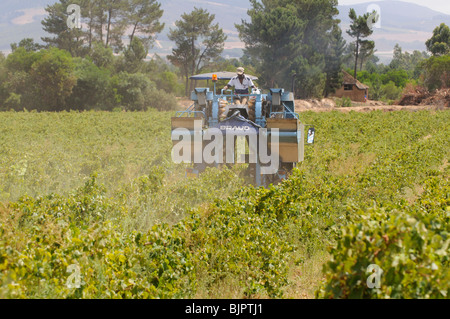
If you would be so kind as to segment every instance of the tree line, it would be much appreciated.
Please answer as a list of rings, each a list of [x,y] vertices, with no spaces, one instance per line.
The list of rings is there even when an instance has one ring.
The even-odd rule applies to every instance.
[[[53,46],[68,51],[74,56],[87,56],[94,43],[100,43],[108,48],[112,48],[116,53],[121,52],[125,49],[123,39],[128,37],[130,44],[137,35],[147,47],[154,42],[154,35],[163,30],[164,24],[159,21],[163,14],[160,3],[154,0],[61,0],[56,3],[47,7],[47,17],[42,21],[43,29],[54,37],[45,37],[41,39],[49,46]],[[77,4],[81,7],[82,29],[75,28],[71,29],[67,27],[67,9],[70,4]]]
[[[264,88],[281,87],[290,90],[293,86],[297,98],[326,97],[342,85],[342,69],[346,69],[371,87],[371,99],[395,100],[407,85],[425,85],[432,89],[448,85],[450,34],[448,26],[442,24],[434,30],[433,36],[426,44],[431,57],[425,52],[403,53],[399,46],[394,47],[394,58],[388,66],[380,64],[376,57],[375,43],[367,39],[373,32],[368,21],[377,16],[369,13],[358,16],[352,8],[348,14],[352,23],[347,33],[356,40],[348,43],[344,40],[338,19],[337,0],[252,0],[247,19],[235,25],[245,46],[242,59],[225,59],[221,56],[227,36],[215,21],[215,15],[196,7],[192,12],[183,14],[170,29],[168,37],[175,44],[166,61],[158,56],[147,59],[149,50],[164,27],[160,21],[163,14],[160,3],[155,0],[60,0],[46,8],[47,15],[41,24],[49,36],[42,38],[43,46],[28,38],[11,45],[12,53],[5,57],[0,54],[0,110],[34,109],[44,111],[99,109],[104,110],[145,110],[150,107],[165,110],[176,108],[175,96],[188,96],[194,84],[188,77],[197,73],[224,70],[234,71],[237,66],[242,66],[260,78],[258,85]],[[82,29],[67,28],[67,8],[69,4],[78,4],[81,9]]]
[[[357,67],[354,64],[355,59],[354,44],[350,44],[347,48],[344,61],[344,67],[348,72],[354,71],[358,80],[366,84],[370,87],[369,92],[369,98],[373,100],[380,100],[392,103],[400,98],[405,93],[421,89],[426,89],[431,92],[438,89],[450,87],[450,29],[443,22],[433,30],[432,37],[425,43],[427,50],[422,52],[415,50],[411,53],[407,52],[403,52],[402,48],[396,43],[393,52],[393,59],[388,65],[380,64],[378,59],[374,54],[376,50],[372,51],[370,55],[360,54],[360,63]]]

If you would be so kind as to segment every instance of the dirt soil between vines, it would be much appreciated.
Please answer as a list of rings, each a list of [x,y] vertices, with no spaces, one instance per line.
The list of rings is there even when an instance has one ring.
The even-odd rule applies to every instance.
[[[304,100],[295,100],[295,108],[296,112],[307,112],[305,111],[322,112],[337,111],[346,113],[351,111],[358,112],[368,112],[380,110],[385,112],[402,111],[438,110],[450,110],[450,108],[442,106],[432,105],[408,105],[404,106],[398,105],[386,105],[381,102],[371,102],[360,105],[356,105],[351,107],[336,107],[335,104],[331,104],[315,103],[311,105],[311,103],[306,104]]]
[[[380,110],[385,112],[402,111],[439,110],[450,110],[450,108],[440,105],[387,105],[379,101],[368,101],[365,103],[353,103],[353,107],[337,107],[335,101],[332,99],[324,99],[320,100],[295,100],[295,112],[305,112],[309,111],[318,112],[328,112],[332,111],[347,112],[368,112]],[[193,102],[186,98],[178,98],[178,103],[179,107],[178,110],[184,110],[193,104]]]

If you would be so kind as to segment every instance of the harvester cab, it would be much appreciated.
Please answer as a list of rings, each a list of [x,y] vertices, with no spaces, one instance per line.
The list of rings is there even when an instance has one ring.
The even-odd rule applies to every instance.
[[[228,80],[235,76],[231,71],[197,75],[190,78],[196,80],[212,80],[214,84],[214,91],[207,88],[195,88],[191,94],[192,105],[188,109],[176,113],[172,120],[172,139],[173,143],[172,158],[176,163],[192,163],[193,167],[186,170],[186,176],[196,176],[209,167],[217,167],[224,164],[229,165],[240,163],[248,163],[247,175],[255,186],[265,186],[278,183],[287,177],[296,164],[304,160],[305,137],[304,133],[306,125],[301,123],[299,115],[295,113],[294,96],[292,92],[287,92],[282,89],[270,89],[267,94],[262,94],[259,89],[253,89],[251,93],[247,95],[235,96],[231,90],[216,92],[216,81],[221,80]],[[247,97],[247,103],[242,105],[238,99],[243,96]],[[313,144],[313,139],[309,138],[308,143]]]

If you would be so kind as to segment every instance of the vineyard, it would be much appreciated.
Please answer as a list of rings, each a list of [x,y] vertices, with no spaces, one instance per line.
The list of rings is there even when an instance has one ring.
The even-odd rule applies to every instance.
[[[302,112],[301,121],[315,124],[317,132],[315,144],[306,146],[305,161],[298,165],[289,179],[268,189],[251,187],[243,174],[246,165],[220,169],[209,169],[197,179],[184,178],[185,165],[174,165],[171,160],[170,112],[102,112],[22,113],[8,112],[0,114],[0,258],[0,298],[367,298],[450,298],[450,186],[448,161],[450,153],[450,113],[446,111],[344,113],[336,112]],[[383,271],[379,288],[369,289],[366,282],[370,264],[378,265]],[[74,265],[79,269],[81,282],[75,287],[71,286],[72,273],[68,270]]]

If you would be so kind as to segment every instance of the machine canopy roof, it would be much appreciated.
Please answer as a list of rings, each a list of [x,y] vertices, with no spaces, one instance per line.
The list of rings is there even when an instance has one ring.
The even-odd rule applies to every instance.
[[[217,74],[218,80],[229,80],[234,77],[237,76],[237,72],[228,72],[222,71],[220,72],[208,73],[191,76],[190,79],[195,80],[211,80],[213,74]],[[248,77],[253,81],[254,80],[258,80],[258,78],[254,76],[246,74],[244,74]]]

